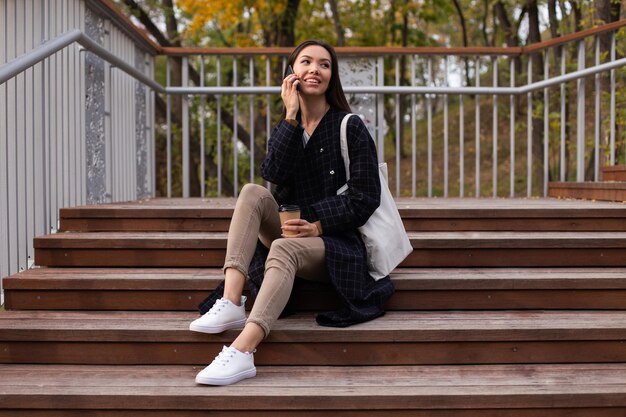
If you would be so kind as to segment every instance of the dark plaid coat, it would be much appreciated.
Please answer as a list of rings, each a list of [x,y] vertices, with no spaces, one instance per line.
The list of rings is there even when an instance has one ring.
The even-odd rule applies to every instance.
[[[298,204],[301,208],[301,216],[310,222],[321,221],[326,252],[325,257],[331,283],[341,302],[340,310],[319,314],[317,320],[319,324],[329,326],[345,326],[373,319],[384,314],[384,304],[395,291],[389,277],[376,281],[367,273],[366,251],[357,228],[363,225],[380,204],[380,184],[375,144],[360,117],[350,117],[347,132],[351,174],[348,191],[340,196],[335,193],[346,183],[345,169],[340,150],[340,124],[346,113],[332,107],[322,119],[305,147],[302,142],[303,129],[282,121],[273,131],[268,144],[268,154],[261,167],[262,177],[277,185],[274,195],[279,204]],[[254,296],[262,281],[267,250],[259,243],[249,271],[249,286]],[[207,311],[221,295],[219,289],[200,306],[201,311]]]

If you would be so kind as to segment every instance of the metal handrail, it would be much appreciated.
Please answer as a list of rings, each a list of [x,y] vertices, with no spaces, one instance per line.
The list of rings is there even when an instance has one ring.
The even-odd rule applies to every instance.
[[[65,33],[14,59],[0,67],[0,84],[3,83],[71,44],[77,42],[85,48],[149,87],[157,92],[170,95],[201,94],[223,95],[234,94],[280,94],[280,86],[236,87],[165,87],[145,75],[92,40],[79,29],[76,29]],[[345,93],[378,94],[439,94],[443,95],[456,94],[521,95],[531,92],[585,77],[620,67],[626,65],[626,58],[617,60],[587,68],[549,79],[516,87],[470,87],[406,86],[344,86]]]
[[[356,93],[361,94],[437,94],[441,95],[462,94],[471,95],[475,94],[494,95],[522,95],[539,90],[621,67],[626,65],[626,58],[617,60],[573,72],[563,75],[517,87],[473,87],[469,86],[461,87],[415,86],[345,86],[343,89],[345,93],[352,94]],[[256,94],[279,94],[282,87],[276,86],[241,87],[231,86],[223,86],[221,87],[167,87],[163,89],[166,94],[182,95],[191,94],[235,95]]]
[[[129,75],[158,92],[163,93],[167,93],[166,89],[158,83],[137,70],[121,59],[117,57],[95,42],[80,30],[76,29],[60,35],[53,39],[44,43],[30,51],[8,62],[0,67],[0,84],[4,84],[3,83],[35,65],[50,56],[75,42],[79,43],[86,49],[112,64],[113,66],[122,70]]]

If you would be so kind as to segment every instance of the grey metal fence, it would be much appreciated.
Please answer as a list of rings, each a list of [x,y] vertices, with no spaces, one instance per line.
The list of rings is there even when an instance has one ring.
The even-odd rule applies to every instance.
[[[58,231],[59,211],[62,207],[134,199],[154,194],[153,168],[153,91],[86,49],[81,43],[101,47],[151,80],[153,72],[153,53],[145,43],[132,37],[104,2],[88,0],[0,0],[0,278],[28,268],[34,263],[33,240],[35,236]]]
[[[484,48],[462,49],[430,48],[339,48],[340,69],[345,91],[350,94],[354,112],[363,113],[378,147],[379,158],[390,163],[390,186],[397,196],[524,197],[545,196],[550,180],[598,181],[601,166],[626,160],[625,129],[618,124],[619,100],[623,100],[626,39],[620,30],[626,23],[619,22],[601,31],[595,30],[528,48]],[[168,118],[161,132],[166,140],[166,163],[160,167],[167,184],[160,189],[166,196],[215,195],[235,195],[245,182],[261,182],[258,171],[271,127],[277,122],[281,109],[278,86],[288,50],[263,50],[185,49],[165,48],[168,55],[164,99],[168,104]],[[184,67],[181,82],[174,86],[171,75],[176,64]],[[608,38],[608,50],[600,50],[600,39]],[[200,184],[200,190],[192,191],[194,180]],[[195,85],[191,83],[190,72],[196,72]]]

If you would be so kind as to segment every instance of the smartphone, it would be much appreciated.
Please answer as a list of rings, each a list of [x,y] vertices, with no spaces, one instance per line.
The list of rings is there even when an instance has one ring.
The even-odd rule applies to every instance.
[[[291,74],[294,74],[294,71],[291,65],[288,65],[287,70],[287,76]],[[296,89],[299,90],[299,86],[296,86]]]

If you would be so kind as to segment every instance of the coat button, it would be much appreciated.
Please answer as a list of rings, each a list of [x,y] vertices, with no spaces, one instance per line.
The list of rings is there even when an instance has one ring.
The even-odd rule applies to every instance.
[[[331,170],[330,173],[330,175],[334,175],[335,171],[333,170]]]

